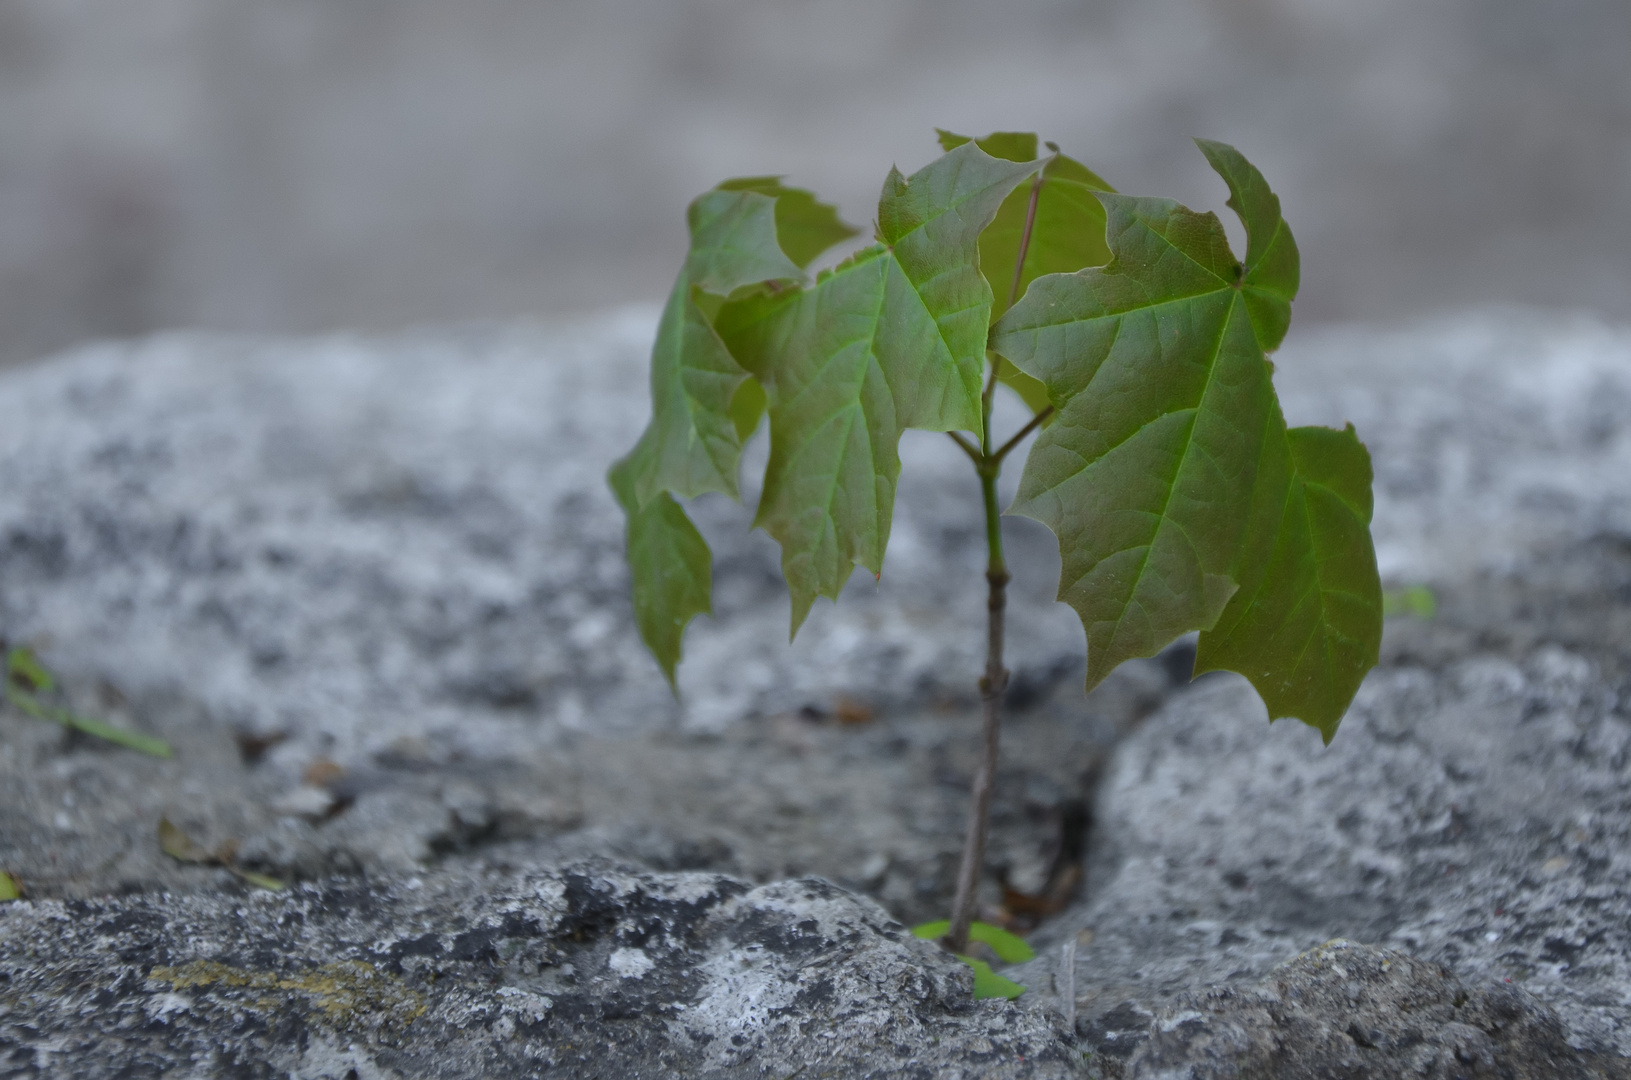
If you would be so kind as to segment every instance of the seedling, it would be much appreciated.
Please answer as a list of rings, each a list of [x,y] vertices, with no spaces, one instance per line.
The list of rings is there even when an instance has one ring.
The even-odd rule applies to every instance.
[[[1267,357],[1283,341],[1299,279],[1298,249],[1263,176],[1229,145],[1197,140],[1247,232],[1245,258],[1233,255],[1219,219],[1165,199],[1122,196],[1093,172],[1028,134],[999,133],[977,141],[941,132],[944,155],[908,178],[891,169],[879,205],[874,242],[811,280],[805,270],[819,253],[856,233],[812,195],[767,177],[728,181],[690,204],[691,249],[661,318],[651,363],[652,422],[608,478],[625,512],[635,614],[643,638],[672,684],[687,623],[711,609],[711,553],[678,500],[718,491],[737,499],[741,447],[768,413],[770,454],[755,522],[780,543],[796,633],[819,595],[835,600],[857,564],[881,574],[899,471],[898,440],[906,427],[945,432],[971,462],[981,485],[987,543],[988,651],[981,688],[984,741],[945,946],[962,955],[971,941],[1008,674],[1002,654],[1007,583],[996,482],[1004,461],[1036,431],[1010,512],[1039,520],[1057,535],[1063,565],[1058,597],[1076,610],[1086,630],[1089,691],[1125,659],[1153,656],[1181,634],[1200,631],[1194,671],[1234,670],[1249,678],[1274,718],[1298,717],[1330,740],[1379,650],[1383,604],[1370,535],[1372,464],[1353,430],[1285,426]],[[993,397],[1002,383],[1031,407],[1031,420],[1004,441],[991,432]]]

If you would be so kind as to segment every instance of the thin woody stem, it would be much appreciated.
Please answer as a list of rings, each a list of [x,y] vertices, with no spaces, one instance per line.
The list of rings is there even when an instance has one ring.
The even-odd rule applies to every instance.
[[[981,452],[975,463],[981,483],[988,548],[988,646],[985,672],[979,684],[982,701],[982,751],[972,788],[972,803],[958,875],[950,925],[943,944],[958,954],[967,951],[969,929],[976,913],[1000,743],[1002,701],[1009,674],[1003,665],[1004,619],[1009,576],[1003,553],[997,487],[1000,462],[990,451],[990,400],[985,403]]]
[[[1003,358],[992,352],[990,375],[982,395],[982,430],[978,449],[956,432],[949,433],[973,462],[980,479],[988,548],[988,644],[985,671],[979,683],[982,705],[982,752],[972,786],[972,802],[958,874],[949,929],[941,944],[955,953],[967,952],[970,927],[976,914],[1000,744],[1002,702],[1010,674],[1003,664],[1005,629],[1006,589],[1010,579],[1003,553],[997,483],[1003,458],[1053,412],[1051,406],[1039,413],[1018,433],[993,454],[990,426],[994,393]],[[1027,214],[1008,298],[1009,307],[1017,297],[1034,225],[1043,177],[1040,173],[1032,182]]]
[[[1004,621],[1008,575],[1001,549],[994,472],[982,476],[988,527],[988,540],[993,542],[986,575],[988,582],[988,650],[984,675],[979,684],[982,702],[982,753],[972,786],[972,801],[946,945],[952,951],[960,953],[967,951],[969,929],[976,914],[1000,744],[1002,702],[1009,674],[1003,665]]]

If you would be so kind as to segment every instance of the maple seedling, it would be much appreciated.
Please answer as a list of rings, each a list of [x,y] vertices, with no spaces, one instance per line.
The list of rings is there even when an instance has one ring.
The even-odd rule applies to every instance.
[[[945,945],[967,952],[983,861],[1008,672],[1002,655],[1007,582],[996,481],[1005,460],[1035,432],[1010,512],[1042,521],[1058,538],[1063,567],[1057,597],[1077,611],[1086,632],[1086,688],[1091,690],[1125,659],[1153,656],[1183,634],[1199,631],[1195,671],[1232,670],[1247,676],[1274,718],[1298,717],[1330,740],[1379,650],[1383,602],[1370,533],[1372,464],[1353,430],[1285,426],[1267,357],[1284,339],[1299,281],[1299,254],[1276,197],[1256,168],[1231,146],[1197,139],[1247,233],[1245,257],[1233,254],[1219,218],[1164,199],[1121,195],[1090,170],[1028,134],[998,133],[977,141],[941,132],[942,156],[908,178],[891,169],[879,203],[875,241],[811,279],[805,271],[818,254],[856,233],[828,206],[770,176],[727,181],[690,204],[690,251],[660,320],[651,362],[652,419],[635,448],[613,467],[608,480],[627,515],[627,546],[638,630],[672,684],[688,621],[711,610],[711,553],[678,500],[718,491],[737,499],[741,448],[768,413],[770,453],[754,523],[780,543],[795,633],[819,595],[835,600],[856,565],[881,573],[900,467],[897,444],[906,427],[948,433],[980,479],[987,542],[988,650],[982,679],[983,745]],[[1004,441],[989,426],[999,383],[1019,394],[1033,416]]]

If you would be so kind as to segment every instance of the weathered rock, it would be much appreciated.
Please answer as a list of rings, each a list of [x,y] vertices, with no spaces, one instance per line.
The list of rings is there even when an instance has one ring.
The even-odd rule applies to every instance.
[[[163,735],[181,748],[173,763],[115,753],[1,709],[0,768],[11,810],[0,822],[0,861],[40,896],[216,886],[218,873],[165,860],[152,840],[162,814],[211,847],[235,839],[246,866],[299,879],[333,872],[412,873],[447,853],[515,842],[546,843],[560,859],[602,853],[672,869],[719,869],[763,880],[814,873],[857,884],[860,868],[884,861],[871,887],[906,918],[941,915],[956,853],[979,723],[971,710],[981,634],[979,528],[965,465],[944,438],[912,440],[905,451],[913,488],[901,505],[884,583],[857,582],[841,607],[819,609],[791,649],[775,549],[737,506],[704,499],[694,509],[715,540],[718,618],[693,629],[678,703],[635,636],[621,554],[622,519],[602,480],[606,465],[633,442],[643,418],[650,312],[630,312],[572,326],[289,343],[181,336],[93,348],[0,379],[0,562],[0,633],[37,643],[88,712]],[[1159,664],[1128,668],[1083,711],[1076,696],[1009,756],[997,837],[1021,876],[1054,826],[1034,812],[1075,798],[1119,730],[1159,701],[1170,681]],[[1051,540],[1021,529],[1015,555],[1039,564],[1016,600],[1016,690],[1040,700],[1069,672],[1081,638],[1069,610],[1051,603]]]
[[[181,336],[92,349],[0,379],[0,628],[40,646],[84,710],[170,738],[176,760],[139,759],[0,710],[0,862],[34,898],[142,894],[96,906],[167,921],[175,940],[215,941],[231,919],[339,891],[378,898],[378,932],[316,912],[326,956],[366,957],[393,918],[456,937],[525,880],[587,855],[765,880],[820,873],[912,920],[943,915],[977,737],[969,690],[980,647],[980,545],[964,462],[929,435],[907,439],[901,508],[883,581],[858,581],[788,647],[775,552],[727,502],[693,506],[715,546],[718,618],[692,630],[678,706],[634,638],[619,553],[621,523],[600,476],[640,426],[647,315],[562,327],[291,344]],[[1625,826],[1631,567],[1631,338],[1597,325],[1474,317],[1404,336],[1338,330],[1293,339],[1277,375],[1292,422],[1357,423],[1377,462],[1376,541],[1388,580],[1434,587],[1438,617],[1389,623],[1384,658],[1330,749],[1292,722],[1268,728],[1249,688],[1224,676],[1172,695],[1173,658],[1128,665],[1084,704],[1076,687],[1082,635],[1069,610],[1050,603],[1058,562],[1046,533],[1014,522],[1016,707],[1003,750],[992,860],[1028,889],[1097,795],[1084,901],[1042,927],[1022,1004],[980,1006],[990,1023],[1043,1032],[1062,940],[1079,934],[1077,1034],[1106,1070],[1152,1054],[1179,1071],[1205,1058],[1200,1045],[1149,1041],[1188,1002],[1217,1002],[1219,1028],[1280,1044],[1342,1006],[1340,996],[1275,1014],[1251,985],[1303,951],[1338,936],[1403,950],[1420,960],[1408,992],[1442,1000],[1445,964],[1474,996],[1510,985],[1525,1004],[1523,1045],[1559,1029],[1583,1056],[1631,1052],[1631,827]],[[211,849],[234,839],[242,866],[313,882],[288,898],[249,896],[226,870],[169,861],[154,841],[163,814]],[[0,942],[58,957],[101,955],[71,919],[38,922],[56,899],[0,915]],[[315,987],[289,963],[236,946],[184,958],[258,967],[246,986]],[[900,1060],[933,1050],[935,1005],[898,1001]],[[457,1074],[476,1045],[450,1036],[420,1056]],[[985,1071],[974,1035],[934,1062]],[[473,966],[421,993],[472,993]],[[308,1052],[351,1045],[318,1024]],[[1306,1052],[1341,1055],[1350,1047],[1309,1037]],[[856,940],[870,950],[894,947],[875,926]],[[1457,1045],[1452,1017],[1427,1042]],[[1386,1052],[1373,1076],[1416,1059]],[[666,1066],[636,1054],[624,1071]]]
[[[1335,940],[1280,967],[1257,988],[1225,987],[1183,994],[1150,1025],[1147,1037],[1126,1063],[1123,1074],[1131,1080],[1274,1080],[1293,1077],[1342,1077],[1357,1080],[1463,1080],[1570,1080],[1631,1075],[1618,1061],[1595,1061],[1571,1048],[1557,1017],[1520,991],[1499,983],[1468,989],[1446,969],[1400,953]]]
[[[544,1073],[586,1077],[861,1075],[884,1077],[1063,1077],[1077,1074],[1077,1054],[1062,1042],[1050,1012],[972,1001],[969,969],[934,946],[916,939],[878,907],[814,878],[761,886],[708,874],[646,875],[586,864],[557,871],[452,873],[392,883],[340,879],[288,893],[23,902],[0,907],[0,1066],[7,1075],[60,1075],[86,1079],[188,1074],[245,1077],[522,1077]]]
[[[1091,899],[1039,935],[1048,950],[1069,935],[1091,931],[1076,970],[1083,1032],[1103,1052],[1124,1050],[1144,1029],[1131,1020],[1158,1012],[1202,986],[1244,985],[1294,954],[1337,936],[1384,945],[1448,967],[1472,986],[1491,983],[1519,988],[1558,1012],[1573,1046],[1598,1054],[1631,1053],[1631,819],[1625,812],[1631,724],[1626,708],[1625,596],[1631,593],[1631,556],[1621,541],[1600,539],[1527,559],[1522,573],[1492,574],[1440,592],[1440,610],[1432,622],[1390,622],[1383,667],[1371,676],[1330,748],[1300,724],[1265,725],[1262,705],[1241,679],[1212,676],[1173,700],[1120,745],[1100,793],[1101,830],[1089,867]]]

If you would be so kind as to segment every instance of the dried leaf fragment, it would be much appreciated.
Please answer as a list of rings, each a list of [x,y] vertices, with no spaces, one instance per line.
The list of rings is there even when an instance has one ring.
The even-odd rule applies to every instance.
[[[237,867],[234,858],[236,844],[230,840],[214,853],[193,839],[166,817],[159,819],[158,834],[161,851],[180,862],[198,865],[217,865],[250,884],[271,891],[280,891],[286,887],[281,880]]]

